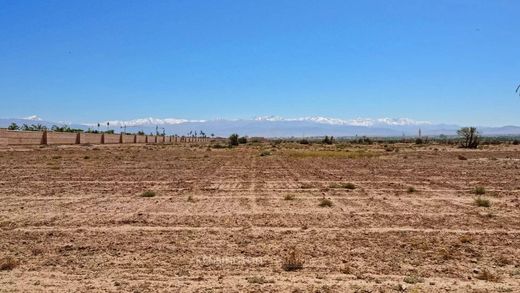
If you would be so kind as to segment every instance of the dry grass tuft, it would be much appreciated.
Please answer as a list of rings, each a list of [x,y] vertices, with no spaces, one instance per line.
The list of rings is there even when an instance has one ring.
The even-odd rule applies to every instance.
[[[156,193],[153,191],[149,190],[144,192],[139,196],[144,197],[152,197],[156,196]]]
[[[274,281],[270,279],[267,279],[263,276],[252,276],[254,277],[250,277],[246,278],[247,281],[252,284],[259,284],[274,283]]]
[[[304,261],[300,254],[300,253],[297,252],[295,247],[291,247],[287,255],[283,257],[282,262],[282,269],[286,271],[294,271],[301,270],[303,267]]]
[[[322,207],[331,207],[333,206],[333,202],[329,199],[325,198],[321,198],[320,201],[319,206]]]
[[[12,270],[16,267],[18,266],[18,262],[13,258],[8,256],[1,259],[0,260],[0,271],[3,271]]]
[[[297,199],[296,198],[296,196],[292,194],[288,194],[284,196],[284,200],[289,200],[289,201]]]
[[[416,276],[407,276],[402,280],[406,283],[410,284],[423,283],[424,281],[424,279],[420,277]]]
[[[476,187],[475,188],[473,191],[474,194],[479,195],[484,195],[486,192],[485,188],[480,186]]]
[[[483,269],[476,277],[477,279],[482,280],[493,282],[498,282],[500,279],[500,277],[486,269]]]
[[[475,204],[479,207],[490,207],[491,205],[490,201],[479,196],[480,197],[478,197],[474,199]]]
[[[416,188],[414,187],[408,187],[407,189],[407,193],[413,193],[417,192]]]
[[[329,188],[342,188],[352,190],[353,190],[357,187],[352,183],[333,183],[329,185]]]

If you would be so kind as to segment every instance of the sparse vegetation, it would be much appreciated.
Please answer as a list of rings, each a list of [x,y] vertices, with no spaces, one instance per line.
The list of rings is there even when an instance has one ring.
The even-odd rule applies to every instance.
[[[412,186],[411,186],[407,188],[407,193],[413,193],[417,192],[416,188]]]
[[[301,256],[298,252],[295,247],[291,247],[293,248],[290,248],[287,254],[283,257],[282,262],[282,269],[286,271],[295,271],[300,270],[303,268],[304,262],[303,258]]]
[[[243,136],[243,137],[238,138],[238,143],[241,144],[246,144],[248,140],[247,137]]]
[[[490,207],[491,205],[490,200],[482,198],[481,196],[478,197],[474,199],[475,204],[479,207]]]
[[[319,204],[320,207],[331,207],[333,206],[333,202],[329,199],[325,198],[321,198]]]
[[[0,259],[0,271],[12,270],[16,267],[18,266],[18,262],[12,257],[8,256],[6,257],[2,257],[4,258]]]
[[[341,188],[346,189],[353,190],[357,187],[352,183],[333,183],[328,186],[331,188]]]
[[[268,279],[267,279],[263,276],[252,276],[254,277],[250,277],[246,278],[247,281],[252,284],[259,284],[274,283],[274,280]]]
[[[458,157],[459,160],[466,160],[468,159],[464,156],[459,154]]]
[[[239,138],[238,134],[231,134],[228,139],[228,142],[230,146],[238,146],[239,144]]]
[[[140,194],[142,195],[139,196],[144,197],[154,197],[156,196],[156,192],[149,190],[147,191],[146,191]]]
[[[486,269],[484,269],[478,273],[476,277],[477,279],[487,281],[494,282],[498,282],[500,279],[501,278],[497,275]]]
[[[187,202],[194,203],[196,201],[192,195],[189,195],[187,199]]]
[[[287,194],[284,196],[284,200],[290,200],[288,201],[295,200],[296,196],[292,194]]]
[[[328,137],[330,136],[325,136],[323,140],[322,141],[323,144],[328,144],[330,145],[334,143],[334,137],[332,136]]]
[[[10,124],[7,129],[9,130],[16,131],[14,130],[19,130],[20,128],[17,124],[13,122],[13,123]]]
[[[298,158],[311,158],[315,157],[328,158],[339,158],[358,159],[375,157],[379,155],[378,153],[363,150],[347,151],[341,151],[319,150],[290,150],[284,152],[291,157]]]
[[[265,156],[270,156],[271,154],[271,152],[267,150],[265,150],[261,152],[260,155],[260,156],[264,157]]]
[[[485,188],[481,186],[478,186],[474,188],[473,193],[477,195],[484,195],[486,192]]]
[[[460,138],[460,145],[462,148],[475,149],[477,148],[480,142],[480,135],[476,128],[474,127],[463,127],[457,131],[457,133]]]
[[[420,277],[416,276],[407,276],[402,280],[406,283],[410,284],[423,283],[424,281],[424,279]]]

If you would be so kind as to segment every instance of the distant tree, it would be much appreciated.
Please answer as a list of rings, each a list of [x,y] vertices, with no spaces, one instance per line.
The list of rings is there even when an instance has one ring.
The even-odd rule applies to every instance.
[[[247,142],[247,137],[243,136],[243,137],[238,138],[238,143],[241,144],[246,144]]]
[[[322,143],[327,144],[332,144],[334,143],[334,139],[332,135],[331,137],[326,136],[325,137],[322,141]]]
[[[211,133],[211,134],[212,139],[215,135],[214,133]]]
[[[473,149],[477,148],[480,142],[480,135],[476,128],[477,127],[463,127],[457,131],[457,133],[460,138],[460,143],[461,147],[466,148]]]
[[[140,130],[142,131],[138,131],[137,134],[140,135],[145,135],[144,131]]]
[[[14,123],[12,123],[8,126],[8,130],[19,130],[20,128],[17,124],[13,122]]]
[[[239,144],[239,138],[238,134],[233,134],[229,136],[229,145],[232,146],[238,146]]]
[[[69,126],[65,125],[61,127],[56,125],[53,125],[51,128],[52,131],[59,132],[69,132],[73,133],[82,132],[84,131],[82,129],[78,129],[70,128]],[[90,132],[90,127],[89,130]]]

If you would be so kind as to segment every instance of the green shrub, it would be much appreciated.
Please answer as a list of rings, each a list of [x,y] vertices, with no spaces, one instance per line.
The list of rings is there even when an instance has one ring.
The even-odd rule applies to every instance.
[[[239,138],[238,134],[233,134],[231,135],[230,135],[228,139],[230,147],[231,146],[238,146],[239,144]]]
[[[243,137],[238,138],[238,143],[241,144],[246,144],[247,142],[247,137],[243,136]]]

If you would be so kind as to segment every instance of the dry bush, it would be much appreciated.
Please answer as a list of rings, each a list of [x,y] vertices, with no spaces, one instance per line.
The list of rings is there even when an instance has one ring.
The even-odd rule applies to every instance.
[[[424,279],[420,277],[416,276],[407,276],[402,280],[406,283],[410,284],[423,283],[424,281]]]
[[[0,271],[12,270],[16,267],[18,266],[18,262],[13,258],[8,256],[1,259],[0,260]]]
[[[295,195],[289,194],[288,194],[284,196],[284,200],[294,200],[296,198]]]
[[[467,160],[467,158],[466,157],[462,155],[458,155],[458,159],[461,160]]]
[[[478,273],[478,274],[476,277],[477,279],[482,280],[493,282],[498,282],[500,279],[500,277],[486,269],[485,269]]]
[[[270,156],[271,154],[271,152],[267,150],[265,150],[261,152],[260,155],[260,156],[264,157],[262,156]]]
[[[467,235],[463,235],[459,237],[460,242],[463,243],[470,243],[474,240],[473,239],[471,236]]]
[[[156,193],[153,191],[149,190],[144,192],[139,196],[144,197],[152,197],[156,196]]]
[[[357,187],[352,183],[333,183],[328,186],[331,188],[342,188],[352,190],[353,190]]]
[[[490,207],[491,205],[490,201],[479,196],[480,197],[478,197],[474,199],[475,204],[479,207]]]
[[[191,196],[188,196],[187,201],[193,203],[196,201],[193,196],[189,195]]]
[[[320,199],[320,201],[319,206],[322,207],[331,207],[333,206],[333,202],[329,199],[325,198],[324,198]]]
[[[414,188],[416,187],[408,187],[407,189],[407,193],[414,193],[418,191]]]
[[[297,251],[295,247],[291,247],[293,248],[290,248],[288,254],[283,257],[282,262],[282,269],[286,271],[294,271],[303,269],[304,261],[301,255]]]
[[[481,186],[478,186],[474,188],[473,193],[477,195],[484,195],[486,192],[485,188]]]
[[[308,183],[302,183],[300,186],[301,189],[312,189],[314,186],[312,184]]]

